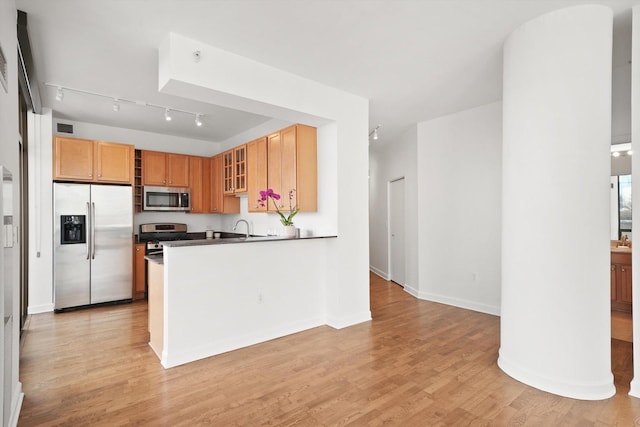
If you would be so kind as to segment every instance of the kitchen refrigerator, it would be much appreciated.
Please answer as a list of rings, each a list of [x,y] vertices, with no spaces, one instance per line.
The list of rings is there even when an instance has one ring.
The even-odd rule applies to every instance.
[[[133,217],[132,206],[132,190],[130,186],[122,186],[90,184],[54,183],[54,310],[58,311],[96,304],[131,300],[132,296]]]

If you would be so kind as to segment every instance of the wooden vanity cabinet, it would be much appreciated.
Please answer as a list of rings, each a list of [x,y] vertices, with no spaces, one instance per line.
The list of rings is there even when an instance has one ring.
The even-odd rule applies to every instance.
[[[632,277],[631,252],[625,253],[619,253],[611,252],[611,304],[612,310],[628,312],[632,312]]]
[[[222,214],[233,213],[240,213],[240,201],[239,197],[226,195],[225,196],[223,184],[224,176],[223,153],[215,156],[211,158],[210,169],[210,212]]]
[[[145,243],[138,243],[134,245],[134,274],[133,295],[133,299],[144,299],[146,290],[146,279],[145,256]]]
[[[259,192],[267,189],[267,137],[263,137],[246,144],[247,168],[247,180],[248,212],[267,212],[267,206],[266,202],[262,207],[258,202],[259,196]]]
[[[316,128],[298,124],[282,130],[267,137],[267,147],[268,171],[267,180],[268,186],[281,196],[278,208],[284,212],[289,212],[289,191],[295,190],[291,204],[298,207],[300,211],[312,212],[317,211],[317,132]],[[269,202],[268,211],[276,211],[276,206]]]
[[[147,150],[142,150],[142,179],[143,185],[154,186],[185,187],[189,187],[189,160],[190,156],[181,154],[160,152]]]
[[[133,184],[134,174],[134,145],[56,136],[54,140],[53,153],[53,180],[60,181],[91,182]]]

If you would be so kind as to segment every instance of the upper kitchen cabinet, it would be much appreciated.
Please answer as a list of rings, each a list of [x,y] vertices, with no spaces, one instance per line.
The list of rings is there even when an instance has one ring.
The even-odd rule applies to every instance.
[[[247,163],[246,144],[243,144],[225,152],[222,155],[223,187],[223,192],[227,195],[243,193],[247,192]]]
[[[97,181],[102,182],[122,182],[133,183],[134,171],[134,156],[135,150],[133,145],[120,144],[108,142],[96,141],[96,155]]]
[[[267,137],[267,157],[268,161],[267,176],[268,187],[282,196],[277,207],[281,210],[289,210],[289,193],[292,192],[291,204],[298,207],[300,211],[310,212],[317,211],[317,130],[313,127],[298,124],[282,130]],[[268,211],[276,211],[272,203],[268,204]]]
[[[211,191],[210,187],[211,183],[210,168],[211,160],[208,158],[189,156],[189,187],[191,190],[191,209],[190,213],[209,213],[211,210]]]
[[[72,181],[132,184],[134,175],[134,149],[133,145],[55,136],[54,140],[53,155],[53,179],[57,181]]]
[[[210,181],[210,195],[211,197],[210,212],[222,214],[231,213],[240,213],[240,199],[237,197],[224,194],[223,188],[224,176],[224,169],[223,154],[219,154],[211,158]]]
[[[246,144],[247,172],[248,212],[267,212],[267,205],[261,206],[257,201],[259,197],[259,191],[267,189],[267,137],[263,137]]]
[[[179,154],[142,150],[142,163],[143,185],[156,186],[185,187],[189,187],[189,158],[190,156]]]

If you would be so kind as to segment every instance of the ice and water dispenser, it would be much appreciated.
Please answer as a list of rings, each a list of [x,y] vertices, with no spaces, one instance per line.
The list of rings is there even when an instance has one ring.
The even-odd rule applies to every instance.
[[[85,215],[61,215],[60,219],[61,223],[61,245],[86,243],[86,230]]]

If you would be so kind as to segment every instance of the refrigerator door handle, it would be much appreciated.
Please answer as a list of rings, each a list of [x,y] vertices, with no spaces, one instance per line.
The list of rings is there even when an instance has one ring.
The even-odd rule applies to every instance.
[[[90,214],[91,210],[89,202],[86,202],[87,214],[87,219],[89,219],[89,225],[85,224],[85,233],[89,234],[88,231],[89,231],[91,226],[90,223]],[[90,259],[91,245],[91,238],[89,237],[86,244],[86,259],[88,260]],[[89,230],[86,229],[89,228]]]
[[[96,231],[95,222],[95,204],[93,201],[91,204],[91,255],[91,259],[95,259],[95,229]]]

